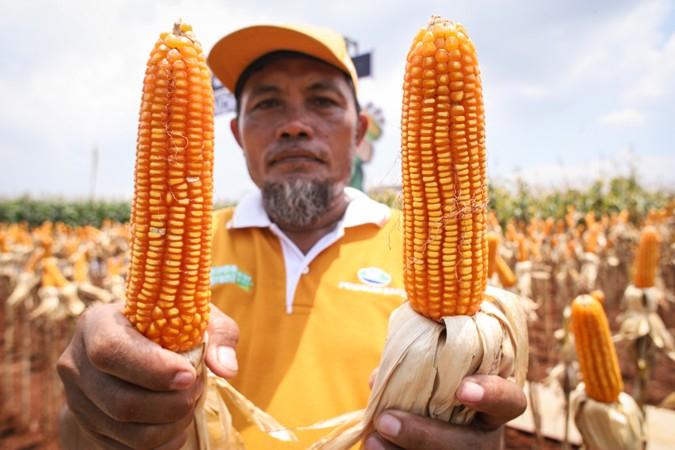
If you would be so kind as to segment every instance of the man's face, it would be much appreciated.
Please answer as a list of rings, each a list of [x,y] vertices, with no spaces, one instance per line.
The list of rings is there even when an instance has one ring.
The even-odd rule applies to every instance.
[[[289,57],[272,61],[251,75],[243,87],[240,98],[240,115],[232,121],[231,128],[239,144],[243,148],[251,178],[261,188],[271,183],[287,183],[304,179],[331,185],[333,192],[341,191],[350,177],[352,158],[356,147],[364,135],[367,123],[365,116],[357,114],[352,93],[343,73],[326,63],[300,57]]]

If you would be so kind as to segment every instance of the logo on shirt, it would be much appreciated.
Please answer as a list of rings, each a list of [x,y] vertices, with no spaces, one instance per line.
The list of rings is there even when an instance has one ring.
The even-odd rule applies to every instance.
[[[231,264],[232,265],[215,266],[211,268],[211,287],[223,284],[234,284],[249,293],[253,286],[253,283],[251,275],[247,274],[239,269],[238,266]]]
[[[377,267],[366,267],[358,270],[357,275],[358,279],[363,283],[371,286],[384,287],[390,284],[392,279],[391,275],[381,269]]]
[[[374,267],[367,267],[357,270],[357,277],[361,283],[342,281],[338,283],[338,288],[358,292],[365,292],[375,294],[393,296],[399,296],[406,299],[406,293],[402,288],[388,287],[392,280],[391,275],[380,268]]]

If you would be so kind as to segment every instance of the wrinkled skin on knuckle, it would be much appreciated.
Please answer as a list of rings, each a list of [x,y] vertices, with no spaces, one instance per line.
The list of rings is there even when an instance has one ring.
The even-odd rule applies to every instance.
[[[126,391],[120,390],[114,394],[108,397],[108,402],[106,406],[107,414],[116,421],[121,422],[132,422],[136,420],[138,416],[137,409],[143,399],[135,398]]]
[[[72,356],[72,344],[69,344],[62,354],[59,357],[57,361],[56,366],[57,373],[61,381],[65,386],[70,380],[74,378],[78,375],[78,371]]]
[[[94,335],[89,337],[86,347],[87,357],[93,366],[100,371],[107,372],[114,368],[121,359],[120,355],[125,351],[117,340],[113,338],[98,335]]]
[[[174,423],[158,425],[148,425],[141,428],[132,436],[130,436],[130,447],[137,449],[154,449],[169,443],[182,433],[185,433],[188,426],[190,425],[192,418],[184,418]]]

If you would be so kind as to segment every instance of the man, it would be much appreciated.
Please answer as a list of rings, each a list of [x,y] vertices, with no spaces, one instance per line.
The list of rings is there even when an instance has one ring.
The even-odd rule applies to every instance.
[[[400,214],[345,186],[349,180],[351,160],[366,131],[367,122],[356,101],[357,76],[341,37],[332,31],[307,27],[259,26],[242,29],[223,38],[213,48],[208,59],[213,72],[237,97],[237,116],[231,121],[231,130],[245,154],[249,173],[259,190],[241,200],[236,208],[214,214],[213,261],[213,303],[206,363],[213,372],[229,379],[247,397],[292,429],[366,406],[369,374],[377,365],[384,342],[388,314],[404,300]],[[81,318],[72,342],[58,362],[69,404],[62,417],[61,436],[65,448],[180,448],[203,386],[188,363],[179,356],[156,346],[133,330],[121,313],[121,305],[94,307]],[[457,393],[459,401],[480,412],[474,427],[459,427],[398,411],[387,411],[375,420],[376,430],[364,440],[367,449],[474,448],[499,448],[502,424],[524,411],[525,396],[515,384],[494,376],[467,377]],[[240,429],[249,448],[304,448],[323,433],[298,432],[301,442],[292,446],[276,441],[247,425],[235,414],[235,426]]]

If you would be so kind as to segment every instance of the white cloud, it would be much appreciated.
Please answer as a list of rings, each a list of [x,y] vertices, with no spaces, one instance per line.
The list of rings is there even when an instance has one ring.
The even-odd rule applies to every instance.
[[[652,49],[649,59],[645,66],[643,75],[625,92],[624,97],[627,101],[639,102],[657,99],[666,96],[673,96],[675,93],[674,79],[675,81],[675,30],[668,38],[662,48],[658,48]]]
[[[675,135],[667,118],[675,115],[675,34],[665,21],[675,5],[665,0],[585,2],[581,0],[544,4],[535,0],[509,2],[509,7],[480,0],[459,0],[449,8],[446,1],[426,0],[413,8],[408,2],[379,3],[348,0],[319,11],[310,1],[236,3],[213,0],[190,2],[185,0],[104,2],[99,0],[56,2],[37,0],[29,2],[4,2],[0,23],[0,38],[4,57],[0,65],[0,135],[0,159],[11,176],[0,180],[0,196],[21,193],[86,196],[92,147],[100,148],[98,193],[109,196],[130,196],[137,119],[143,68],[151,46],[158,34],[179,17],[192,23],[206,50],[226,32],[251,23],[270,22],[302,22],[334,27],[360,42],[360,51],[373,51],[373,78],[362,82],[362,102],[371,101],[383,109],[386,121],[383,139],[377,143],[374,160],[366,168],[368,186],[400,182],[399,155],[399,119],[403,56],[417,28],[425,23],[432,12],[450,16],[466,25],[479,49],[485,89],[489,158],[526,167],[559,159],[568,163],[581,156],[633,144],[637,150],[663,153]],[[237,198],[251,187],[240,151],[228,132],[228,116],[216,119],[216,198]]]
[[[627,108],[612,111],[602,116],[599,120],[601,124],[615,126],[635,126],[645,124],[645,114],[635,109]]]

